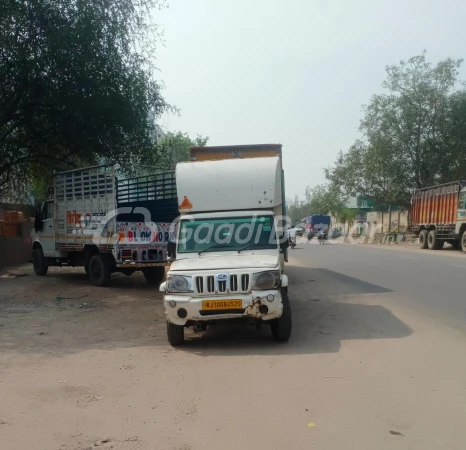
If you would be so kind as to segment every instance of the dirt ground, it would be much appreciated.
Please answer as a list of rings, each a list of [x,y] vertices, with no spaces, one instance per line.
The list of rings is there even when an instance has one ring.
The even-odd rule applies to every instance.
[[[449,354],[464,354],[464,340],[433,329],[427,322],[415,318],[401,308],[394,311],[389,305],[393,294],[379,287],[342,277],[336,278],[332,272],[295,262],[289,268],[294,321],[293,337],[288,344],[279,345],[272,340],[267,326],[257,330],[244,324],[210,329],[203,335],[188,334],[188,344],[175,351],[167,344],[161,294],[140,275],[116,275],[110,288],[91,287],[83,269],[52,268],[46,277],[36,277],[29,266],[14,268],[15,276],[1,275],[0,285],[0,450],[103,450],[308,449],[354,449],[362,450],[415,449],[464,449],[466,407],[457,394],[464,398],[464,360],[449,360]]]

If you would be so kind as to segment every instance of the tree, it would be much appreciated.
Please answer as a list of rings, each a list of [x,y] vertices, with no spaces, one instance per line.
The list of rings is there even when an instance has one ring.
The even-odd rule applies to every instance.
[[[450,165],[445,168],[450,174],[450,180],[466,179],[466,91],[460,91],[453,94],[450,98],[450,114],[447,126],[447,141],[452,157],[447,161]]]
[[[27,182],[38,166],[40,170],[66,169],[103,160],[119,163],[124,171],[131,172],[133,163],[142,161],[153,146],[154,122],[150,120],[170,108],[162,97],[151,58],[157,41],[157,28],[151,19],[162,3],[157,0],[15,0],[3,0],[0,15],[0,189],[8,188],[12,176]]]
[[[312,188],[307,186],[305,190],[305,200],[300,202],[296,196],[294,201],[287,200],[288,208],[288,215],[293,223],[301,220],[305,217],[314,214],[337,215],[338,212],[344,208],[344,200],[340,195],[339,191],[331,186],[327,185],[318,185]]]
[[[374,96],[366,107],[360,125],[361,138],[356,141],[346,154],[340,154],[334,166],[326,170],[327,178],[333,186],[340,186],[346,195],[361,194],[379,204],[396,204],[408,206],[413,189],[450,181],[454,170],[458,174],[466,167],[464,151],[466,147],[466,134],[464,130],[466,106],[465,91],[457,90],[459,68],[462,61],[448,58],[434,66],[426,60],[425,52],[397,65],[386,66],[387,78],[382,85],[389,93]]]
[[[167,170],[173,170],[178,162],[189,161],[190,157],[190,147],[204,147],[207,143],[209,138],[198,135],[197,137],[193,139],[186,133],[179,132],[169,132],[154,146],[152,151],[140,169],[152,172],[152,171]]]
[[[316,214],[335,215],[338,211],[344,207],[344,203],[340,197],[339,191],[334,186],[324,185],[318,185],[310,190],[310,196],[309,207],[312,214]]]

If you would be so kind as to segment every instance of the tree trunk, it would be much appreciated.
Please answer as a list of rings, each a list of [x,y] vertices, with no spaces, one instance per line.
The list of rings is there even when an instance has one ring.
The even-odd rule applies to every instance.
[[[390,234],[391,230],[391,223],[392,221],[391,216],[392,218],[391,209],[391,205],[389,205],[389,218],[388,231]]]

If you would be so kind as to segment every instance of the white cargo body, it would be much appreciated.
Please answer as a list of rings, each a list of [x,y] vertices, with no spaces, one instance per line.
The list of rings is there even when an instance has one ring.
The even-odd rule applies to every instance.
[[[139,177],[118,181],[115,166],[97,166],[55,174],[54,194],[46,202],[36,218],[35,228],[32,233],[34,268],[39,275],[45,275],[50,265],[84,266],[94,284],[103,285],[109,281],[111,272],[119,271],[129,275],[136,270],[142,270],[149,283],[160,282],[164,275],[164,268],[167,264],[167,246],[171,221],[176,217],[176,212],[166,206],[176,206],[174,174],[163,174],[151,177]],[[152,221],[153,214],[159,205],[163,209],[165,222],[156,223]]]
[[[260,158],[223,160],[215,161],[207,161],[192,163],[178,163],[176,171],[178,199],[181,205],[185,197],[192,203],[192,208],[181,209],[181,213],[215,211],[255,210],[266,209],[273,210],[279,215],[282,210],[282,185],[281,162],[279,157],[262,157]]]
[[[177,188],[180,215],[177,227],[176,244],[170,245],[169,252],[174,260],[167,275],[167,281],[160,286],[165,293],[164,302],[167,320],[168,341],[175,346],[184,342],[184,327],[194,326],[198,330],[212,324],[220,324],[229,319],[247,319],[270,325],[274,338],[281,341],[287,341],[291,332],[291,311],[287,293],[288,279],[284,272],[284,258],[287,245],[283,179],[281,156],[253,157],[243,145],[240,153],[230,146],[224,152],[221,147],[215,147],[215,158],[186,163],[179,163],[176,168]],[[245,158],[226,159],[217,155],[248,154]],[[210,156],[208,147],[203,153]]]

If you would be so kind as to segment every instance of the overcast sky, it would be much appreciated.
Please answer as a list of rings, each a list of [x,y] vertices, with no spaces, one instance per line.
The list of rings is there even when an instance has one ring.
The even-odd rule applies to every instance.
[[[421,53],[426,48],[428,59],[434,62],[447,57],[464,58],[466,51],[465,43],[466,1],[462,0],[333,0],[170,0],[170,8],[158,14],[157,22],[164,28],[165,47],[160,47],[156,56],[165,86],[165,98],[182,111],[180,117],[162,117],[161,124],[165,130],[179,130],[210,137],[209,145],[262,143],[282,143],[283,147],[287,197],[303,196],[305,187],[325,182],[323,168],[332,164],[338,152],[347,149],[357,137],[362,105],[367,103],[373,94],[382,92],[381,83],[385,77],[385,66]],[[461,76],[466,80],[466,68],[462,67]]]

